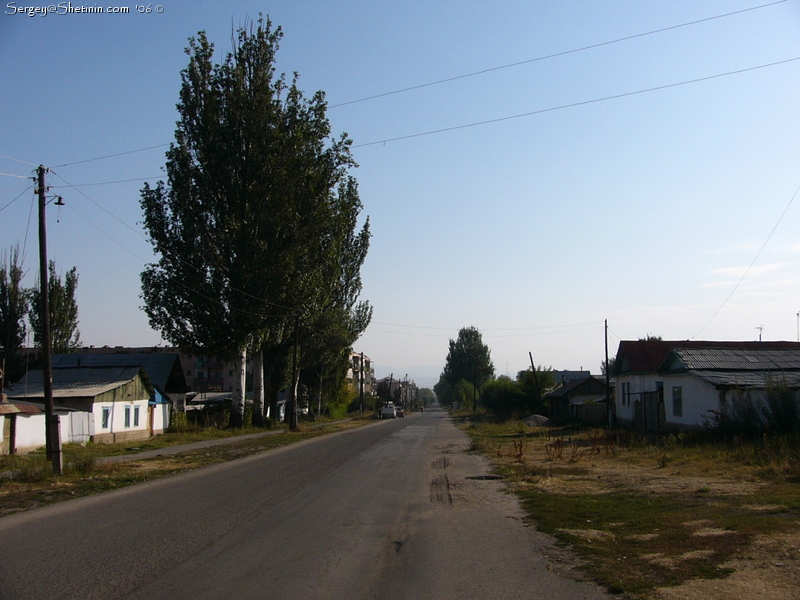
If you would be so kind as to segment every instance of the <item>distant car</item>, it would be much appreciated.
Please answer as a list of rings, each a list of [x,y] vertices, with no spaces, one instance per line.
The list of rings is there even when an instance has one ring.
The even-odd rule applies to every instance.
[[[400,406],[399,406],[395,408],[395,412],[396,416],[400,418],[404,418],[404,408]]]
[[[392,419],[396,418],[396,409],[392,402],[388,402],[382,409],[380,417],[381,419],[392,418]]]

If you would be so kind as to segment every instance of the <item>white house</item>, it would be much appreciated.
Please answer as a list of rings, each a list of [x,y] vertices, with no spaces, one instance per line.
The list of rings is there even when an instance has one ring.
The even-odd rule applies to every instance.
[[[677,372],[670,372],[670,388],[666,389],[665,379],[668,373],[661,368],[671,351],[681,349],[776,350],[800,351],[800,343],[783,341],[765,342],[745,342],[680,340],[674,341],[652,340],[622,340],[619,345],[613,368],[613,375],[616,387],[615,416],[618,423],[653,430],[671,426],[701,426],[704,421],[700,414],[707,414],[708,407],[700,410],[677,396],[673,399],[673,386],[681,389],[674,394],[690,393],[689,398],[697,398],[695,387],[703,388],[703,384],[695,381],[676,383]],[[681,412],[687,414],[673,415],[675,403],[682,404]]]
[[[0,403],[0,423],[2,427],[3,436],[0,454],[13,454],[19,452],[26,452],[44,447],[46,443],[45,424],[45,409],[43,404],[17,401]],[[54,409],[54,414],[59,417],[59,430],[61,443],[81,443],[89,441],[93,418],[91,413],[56,405]]]
[[[665,422],[667,427],[693,428],[716,423],[719,416],[729,416],[736,395],[747,394],[759,408],[765,406],[768,388],[773,385],[783,385],[792,390],[800,390],[800,348],[769,349],[768,348],[676,348],[671,351],[659,369],[664,385]]]
[[[53,397],[56,404],[90,414],[89,433],[91,439],[96,442],[117,442],[135,439],[144,439],[164,432],[169,423],[169,401],[152,386],[144,370],[140,367],[76,367],[76,368],[53,368]],[[9,401],[42,402],[44,397],[41,371],[31,371],[12,388],[8,395]]]

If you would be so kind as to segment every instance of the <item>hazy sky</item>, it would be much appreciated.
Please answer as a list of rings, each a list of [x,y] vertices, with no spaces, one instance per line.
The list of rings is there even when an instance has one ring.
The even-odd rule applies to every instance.
[[[28,285],[33,284],[37,265],[35,199],[26,179],[40,162],[53,170],[47,181],[67,206],[48,208],[48,250],[61,273],[77,265],[81,340],[88,345],[155,345],[162,341],[141,310],[139,272],[153,257],[140,224],[139,189],[162,176],[165,147],[173,138],[180,78],[188,38],[204,29],[221,53],[230,49],[232,29],[263,12],[284,29],[278,71],[299,72],[301,89],[326,91],[333,131],[352,136],[361,196],[374,235],[363,273],[363,298],[374,304],[374,322],[355,346],[375,360],[378,376],[407,374],[423,386],[435,383],[457,329],[471,324],[481,329],[499,373],[514,374],[528,365],[529,350],[539,365],[598,372],[603,356],[603,320],[608,318],[610,354],[621,340],[656,334],[668,339],[754,340],[763,326],[763,339],[796,340],[800,303],[800,198],[791,201],[800,184],[800,0],[790,0],[720,18],[712,18],[766,4],[757,0],[700,1],[338,2],[333,1],[227,2],[169,1],[140,14],[132,3],[129,14],[52,14],[30,17],[18,10],[30,3],[3,1],[0,21],[0,249],[24,245]],[[341,103],[478,72],[482,74],[350,104]],[[90,159],[161,146],[102,160]]]

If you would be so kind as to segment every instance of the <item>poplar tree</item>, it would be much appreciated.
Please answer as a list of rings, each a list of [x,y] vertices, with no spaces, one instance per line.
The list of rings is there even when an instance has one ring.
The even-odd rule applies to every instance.
[[[65,273],[63,281],[56,271],[55,262],[51,260],[48,267],[48,301],[50,316],[51,344],[53,353],[68,353],[80,347],[80,333],[78,329],[78,307],[76,297],[78,278],[77,268],[73,267]],[[29,318],[34,336],[34,343],[36,347],[42,348],[41,301],[41,291],[39,285],[29,291],[30,297]]]
[[[22,375],[22,369],[21,362],[18,357],[18,351],[24,343],[26,332],[25,317],[27,313],[27,300],[26,291],[22,286],[23,271],[18,246],[12,247],[8,254],[4,253],[0,267],[0,369],[4,374],[0,379],[0,385],[14,383],[18,377]]]
[[[261,19],[237,32],[233,50],[218,64],[213,63],[214,47],[202,31],[188,45],[189,66],[183,70],[175,140],[167,153],[166,182],[143,186],[141,202],[145,226],[159,261],[142,272],[142,298],[151,325],[169,341],[196,354],[209,354],[237,362],[237,372],[243,375],[247,349],[263,350],[265,375],[264,386],[273,390],[284,370],[277,367],[286,357],[296,315],[308,324],[332,305],[333,289],[346,258],[340,242],[342,225],[362,208],[349,169],[355,166],[346,134],[332,140],[322,91],[307,99],[299,88],[296,73],[291,81],[275,74],[275,58],[282,35],[280,28],[273,29],[269,19]],[[242,422],[245,390],[237,384],[231,420],[234,425]],[[369,238],[368,224],[361,230]]]

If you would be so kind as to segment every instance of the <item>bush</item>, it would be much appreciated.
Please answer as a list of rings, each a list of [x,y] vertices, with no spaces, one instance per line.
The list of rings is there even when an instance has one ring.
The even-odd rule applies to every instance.
[[[714,423],[722,433],[754,438],[764,433],[788,433],[800,431],[800,409],[797,391],[789,389],[785,383],[768,383],[763,401],[755,397],[752,390],[735,390],[728,399],[724,411],[715,415]]]
[[[53,475],[52,466],[50,462],[44,454],[40,453],[35,453],[22,456],[16,455],[12,457],[9,465],[10,479],[14,481],[26,483],[36,483],[48,480]]]
[[[71,456],[68,458],[65,457],[64,466],[64,474],[88,474],[94,470],[96,463],[96,458],[86,451],[83,451]]]

